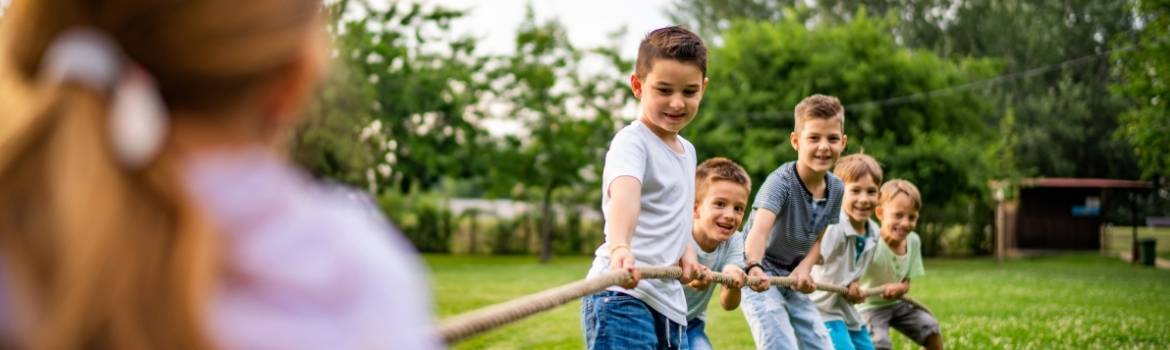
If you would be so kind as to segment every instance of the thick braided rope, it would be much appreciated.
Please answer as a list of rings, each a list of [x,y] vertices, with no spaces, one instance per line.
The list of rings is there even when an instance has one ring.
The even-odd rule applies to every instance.
[[[440,326],[440,333],[445,343],[452,344],[471,336],[555,307],[581,297],[599,292],[611,286],[620,285],[629,281],[633,277],[626,271],[611,271],[592,278],[571,283],[459,315],[443,321]],[[640,271],[643,279],[678,279],[681,275],[681,269],[677,267],[640,267]]]
[[[517,321],[533,314],[548,310],[584,296],[594,294],[612,286],[626,284],[632,277],[627,271],[610,271],[595,277],[575,282],[451,317],[442,321],[439,328],[441,336],[447,344],[453,344],[469,337],[500,326]],[[638,267],[642,279],[678,279],[682,274],[681,268],[674,266],[669,267]],[[816,283],[817,290],[846,294],[848,288],[837,285],[821,283]],[[795,279],[790,277],[769,277],[770,284],[783,287],[790,287],[795,284]],[[713,282],[726,285],[731,283],[731,277],[722,273],[710,272]],[[883,288],[878,287],[865,290],[863,294],[867,297],[882,294]],[[924,305],[905,296],[901,299],[930,313]],[[756,279],[749,276],[746,282],[749,284]]]

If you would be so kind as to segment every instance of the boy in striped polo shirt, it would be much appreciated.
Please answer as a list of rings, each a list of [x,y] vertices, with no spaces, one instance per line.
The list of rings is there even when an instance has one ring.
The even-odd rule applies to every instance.
[[[795,129],[790,135],[790,144],[798,153],[797,161],[783,164],[769,175],[757,193],[752,212],[743,231],[748,233],[745,241],[746,273],[761,280],[746,287],[756,292],[745,292],[742,308],[758,348],[763,349],[833,349],[827,331],[816,308],[807,294],[816,290],[810,275],[812,267],[820,258],[819,241],[827,226],[838,222],[844,184],[830,172],[846,145],[847,139],[844,133],[844,109],[837,98],[823,95],[813,95],[800,102],[795,109]],[[792,276],[797,282],[792,289],[768,286],[767,276]]]

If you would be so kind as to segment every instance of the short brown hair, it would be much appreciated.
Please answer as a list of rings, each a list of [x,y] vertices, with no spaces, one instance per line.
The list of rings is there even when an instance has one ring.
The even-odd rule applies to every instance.
[[[844,126],[844,108],[837,97],[819,94],[815,94],[804,99],[795,107],[794,118],[795,120],[794,131],[800,131],[804,121],[815,118],[831,120],[836,119],[840,120],[843,132]]]
[[[915,210],[921,210],[922,204],[921,196],[919,190],[909,181],[901,179],[894,179],[887,182],[881,186],[879,200],[879,207],[891,200],[899,193],[904,193],[910,198]]]
[[[710,184],[716,181],[730,181],[743,186],[750,194],[751,188],[751,182],[750,177],[742,166],[729,159],[721,157],[713,157],[702,162],[696,169],[696,183],[695,202],[701,201],[705,197]]]
[[[844,182],[849,183],[855,182],[860,180],[866,176],[870,176],[873,180],[875,184],[882,184],[883,173],[879,163],[872,157],[868,155],[860,153],[856,153],[840,158],[834,169],[834,175]]]
[[[695,64],[702,73],[703,77],[707,77],[707,49],[701,38],[693,32],[678,26],[669,26],[652,31],[641,41],[636,61],[635,74],[641,79],[645,79],[646,75],[652,70],[654,61],[658,59],[672,59],[681,62]]]

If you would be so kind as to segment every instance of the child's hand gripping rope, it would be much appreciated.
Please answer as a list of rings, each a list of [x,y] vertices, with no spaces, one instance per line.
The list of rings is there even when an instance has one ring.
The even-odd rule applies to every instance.
[[[632,255],[630,255],[630,268],[611,271],[596,277],[575,282],[451,317],[442,321],[440,327],[441,336],[450,345],[468,337],[566,303],[586,295],[594,294],[611,286],[620,285],[636,285],[638,279],[644,278],[657,279],[678,279],[684,275],[680,266],[654,267],[632,267]],[[792,277],[757,277],[755,272],[761,269],[752,269],[753,273],[743,283],[753,287],[763,284],[765,290],[771,285],[790,287],[797,283]],[[710,281],[729,286],[735,286],[737,277],[735,273],[719,273],[709,272],[707,277]],[[817,290],[846,294],[850,292],[846,287],[824,283],[816,284]],[[861,291],[865,297],[879,295],[884,292],[884,288],[879,287]],[[929,312],[928,308],[903,295],[902,300]],[[627,249],[615,249],[611,257],[622,254],[622,250],[629,254]],[[617,258],[611,261],[611,267],[616,265]]]

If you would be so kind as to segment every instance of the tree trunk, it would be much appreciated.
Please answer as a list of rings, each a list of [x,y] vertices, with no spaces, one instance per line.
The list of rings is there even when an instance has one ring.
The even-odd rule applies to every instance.
[[[472,209],[469,213],[469,218],[471,219],[469,233],[469,254],[475,255],[477,251],[477,239],[478,210]]]
[[[546,187],[542,201],[541,249],[539,263],[547,263],[551,258],[551,233],[554,220],[554,215],[551,209],[551,196],[556,184],[555,182],[550,182],[550,184]]]

